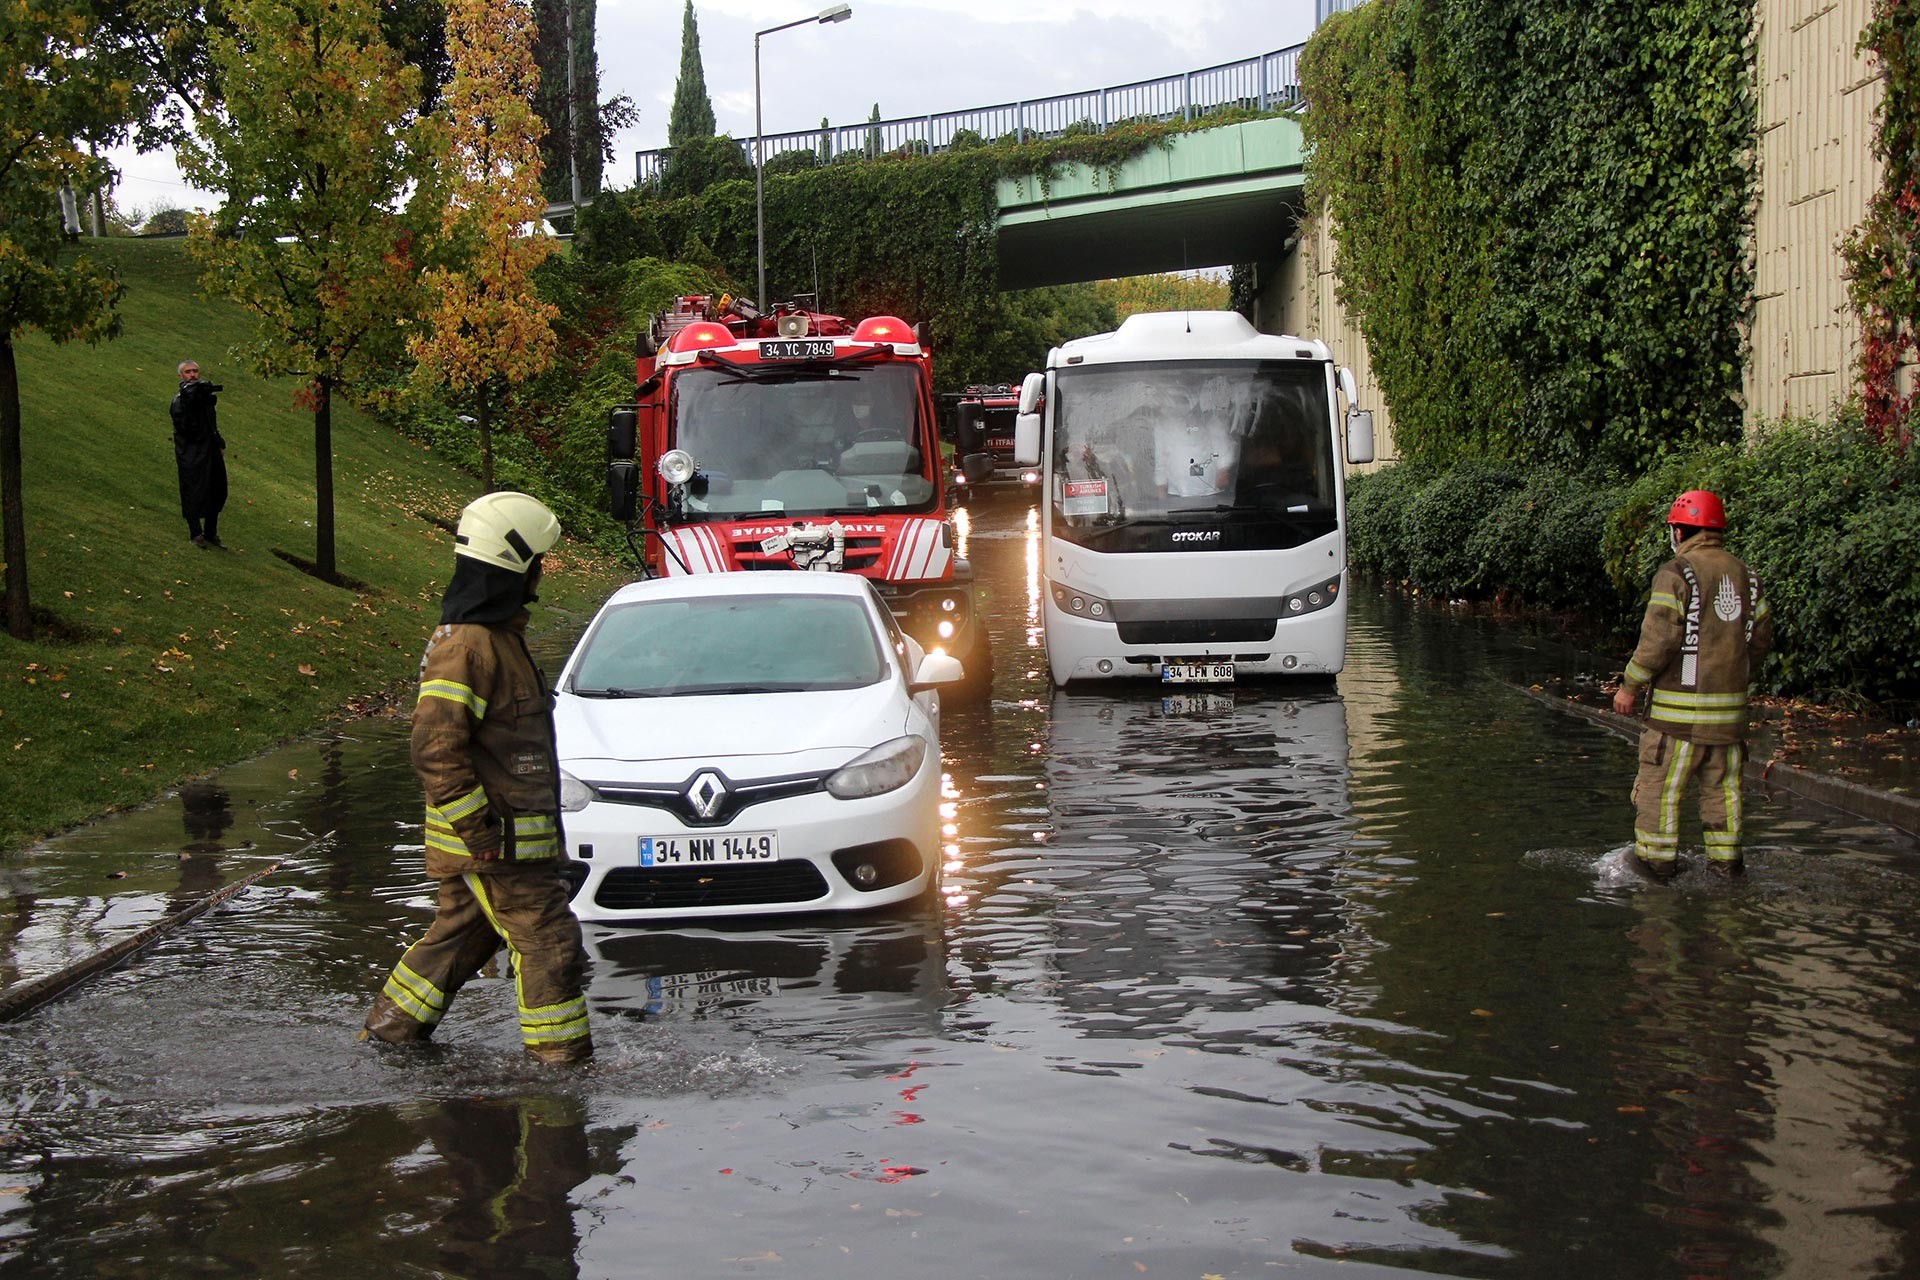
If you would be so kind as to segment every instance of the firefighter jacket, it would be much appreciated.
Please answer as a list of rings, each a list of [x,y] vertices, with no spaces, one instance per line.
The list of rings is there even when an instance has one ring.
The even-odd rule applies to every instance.
[[[523,642],[529,615],[523,608],[505,623],[445,623],[435,630],[422,660],[420,688],[412,723],[411,756],[426,797],[425,847],[428,874],[439,877],[494,870],[516,863],[556,859],[562,848],[559,820],[559,771],[555,752],[551,693]]]
[[[1747,727],[1747,691],[1754,670],[1771,645],[1772,631],[1769,608],[1756,575],[1724,548],[1720,531],[1702,530],[1682,541],[1675,557],[1656,572],[1636,649],[1626,668],[1624,686],[1633,692],[1652,685],[1648,725],[1666,735],[1707,745],[1743,742]]]

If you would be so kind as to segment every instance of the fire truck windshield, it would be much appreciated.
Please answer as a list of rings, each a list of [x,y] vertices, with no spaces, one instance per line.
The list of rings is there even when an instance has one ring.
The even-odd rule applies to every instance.
[[[821,514],[930,509],[936,496],[929,464],[921,446],[924,436],[916,367],[906,363],[855,368],[794,366],[791,370],[755,366],[750,377],[716,368],[691,368],[675,377],[672,398],[673,446],[693,456],[698,477],[685,503],[686,513],[724,516],[762,513]]]

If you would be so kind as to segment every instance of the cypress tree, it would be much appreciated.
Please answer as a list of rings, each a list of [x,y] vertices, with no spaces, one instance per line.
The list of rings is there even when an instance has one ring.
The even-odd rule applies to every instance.
[[[671,109],[668,130],[668,146],[677,147],[690,140],[712,137],[715,133],[715,118],[706,86],[700,53],[698,32],[692,0],[686,0],[683,21],[681,64]]]

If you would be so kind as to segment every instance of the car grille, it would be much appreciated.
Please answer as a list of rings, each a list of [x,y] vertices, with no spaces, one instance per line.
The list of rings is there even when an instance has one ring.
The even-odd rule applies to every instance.
[[[766,864],[691,868],[616,868],[608,872],[595,893],[595,905],[608,910],[648,910],[705,907],[731,907],[777,903],[802,903],[825,897],[829,886],[814,864],[804,861],[778,861]]]

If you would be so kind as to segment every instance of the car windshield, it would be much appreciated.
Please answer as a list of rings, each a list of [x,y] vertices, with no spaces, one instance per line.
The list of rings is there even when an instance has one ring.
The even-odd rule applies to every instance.
[[[923,455],[921,409],[916,366],[900,363],[846,367],[795,366],[791,370],[752,366],[749,374],[714,368],[688,369],[674,381],[674,445],[692,455],[701,480],[690,487],[686,508],[691,515],[834,514],[927,509],[935,496],[928,461]]]
[[[889,670],[869,609],[860,600],[842,597],[757,595],[707,598],[642,600],[609,608],[592,629],[572,675],[569,690],[584,697],[645,697],[847,689],[868,686],[885,678]]]

